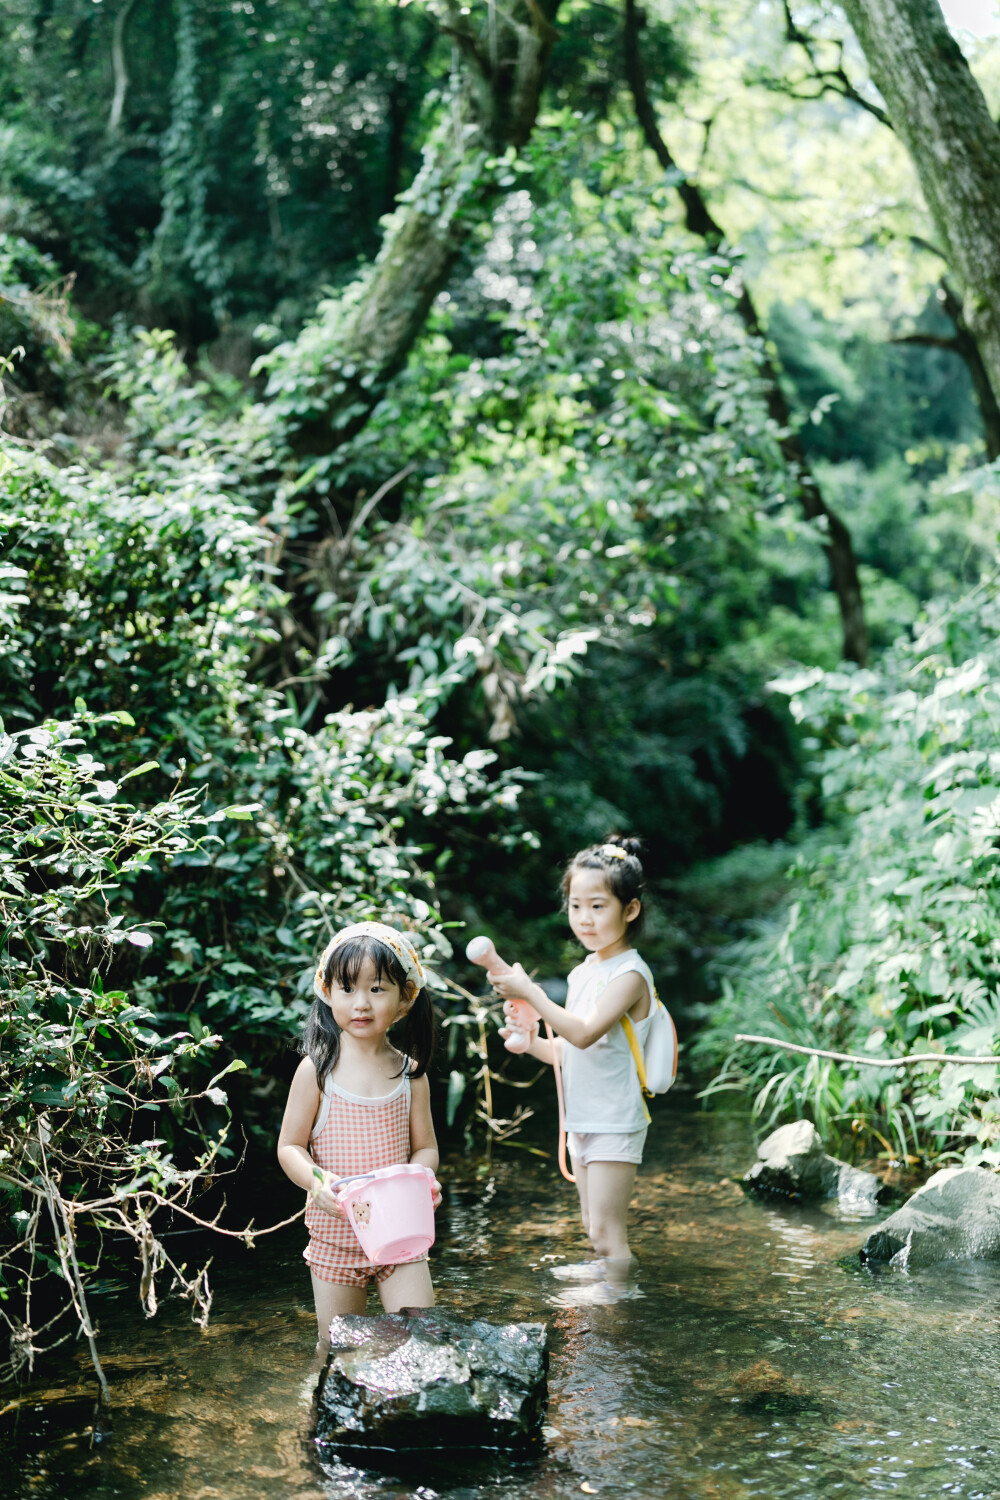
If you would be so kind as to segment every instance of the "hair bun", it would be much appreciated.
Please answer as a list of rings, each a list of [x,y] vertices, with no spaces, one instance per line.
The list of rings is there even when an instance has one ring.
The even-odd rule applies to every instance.
[[[629,837],[612,834],[604,842],[609,845],[620,847],[627,856],[641,860],[642,841],[635,837]]]

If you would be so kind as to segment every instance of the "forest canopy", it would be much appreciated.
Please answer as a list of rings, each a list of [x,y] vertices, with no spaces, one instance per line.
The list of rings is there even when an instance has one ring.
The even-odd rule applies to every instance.
[[[650,949],[667,976],[685,949],[740,932],[694,1050],[769,1113],[806,1112],[870,1150],[997,1159],[997,1069],[948,1065],[887,1086],[862,1068],[787,1064],[732,1042],[740,1028],[881,1056],[898,1050],[994,1051],[997,1038],[992,707],[1000,398],[1000,141],[1000,48],[950,34],[935,0],[851,0],[848,5],[490,0],[10,0],[0,20],[1,637],[4,924],[0,1265],[15,1368],[61,1335],[35,1246],[61,1212],[87,1246],[108,1200],[155,1282],[155,1213],[189,1203],[246,1139],[273,1134],[273,1080],[287,1073],[317,950],[337,923],[378,912],[411,927],[441,985],[445,1065],[434,1082],[449,1129],[507,1134],[511,1123],[478,1098],[489,1065],[484,1014],[454,987],[463,924],[521,932],[526,957],[557,970],[565,956],[556,890],[561,862],[611,829],[640,832],[658,901]],[[938,111],[918,109],[919,65],[943,70]],[[80,1303],[87,1269],[49,1260]],[[933,165],[937,142],[960,164],[949,183]]]

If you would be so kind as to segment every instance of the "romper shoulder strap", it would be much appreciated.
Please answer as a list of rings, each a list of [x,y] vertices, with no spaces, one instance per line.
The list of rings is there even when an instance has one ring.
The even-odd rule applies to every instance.
[[[329,1116],[333,1094],[333,1083],[332,1072],[327,1072],[320,1097],[320,1104],[316,1119],[311,1133],[312,1137],[318,1136],[324,1127]]]

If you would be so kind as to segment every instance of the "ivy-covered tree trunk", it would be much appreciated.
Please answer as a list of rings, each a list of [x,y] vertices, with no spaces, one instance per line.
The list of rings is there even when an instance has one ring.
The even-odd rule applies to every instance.
[[[963,286],[963,321],[976,341],[995,396],[1000,397],[1000,134],[979,86],[949,30],[937,0],[844,0],[844,9],[865,52],[873,79],[886,102],[893,127],[911,155],[949,263]]]
[[[778,430],[781,452],[798,485],[800,501],[804,514],[822,528],[833,591],[836,595],[841,616],[843,656],[863,666],[868,658],[868,635],[862,590],[850,532],[845,524],[828,505],[810,465],[797,431],[753,300],[738,268],[734,268],[741,286],[735,307],[750,337],[756,342],[758,362],[768,411]],[[625,0],[624,65],[638,120],[647,143],[666,173],[679,174],[679,169],[660,130],[655,109],[648,91],[638,35],[646,21],[635,0]],[[725,249],[726,236],[697,185],[680,174],[676,186],[685,210],[687,230],[701,237],[716,255]]]
[[[295,342],[280,348],[269,358],[268,396],[298,458],[323,459],[362,428],[390,379],[401,369],[473,228],[488,218],[497,201],[515,180],[509,156],[525,145],[534,127],[548,58],[557,36],[552,24],[560,0],[514,0],[507,6],[481,4],[470,7],[445,0],[441,24],[454,43],[456,64],[452,93],[425,148],[421,169],[389,222],[381,252],[370,272],[338,299],[325,304]]]

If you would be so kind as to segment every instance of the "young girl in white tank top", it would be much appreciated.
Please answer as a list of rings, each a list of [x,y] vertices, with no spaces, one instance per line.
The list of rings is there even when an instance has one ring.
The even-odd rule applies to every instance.
[[[598,1282],[609,1296],[621,1293],[632,1257],[627,1234],[627,1214],[637,1167],[642,1158],[648,1119],[635,1062],[621,1018],[628,1017],[642,1047],[654,1009],[654,976],[631,944],[641,921],[641,895],[644,883],[638,840],[615,837],[577,853],[564,872],[563,889],[571,930],[589,954],[569,975],[566,1007],[556,1005],[517,963],[509,974],[489,974],[490,981],[506,1001],[527,1000],[557,1036],[554,1045],[534,1033],[528,1051],[539,1060],[552,1064],[552,1045],[559,1049],[565,1092],[567,1133],[584,1226],[599,1260],[581,1267],[555,1267],[555,1275]]]

